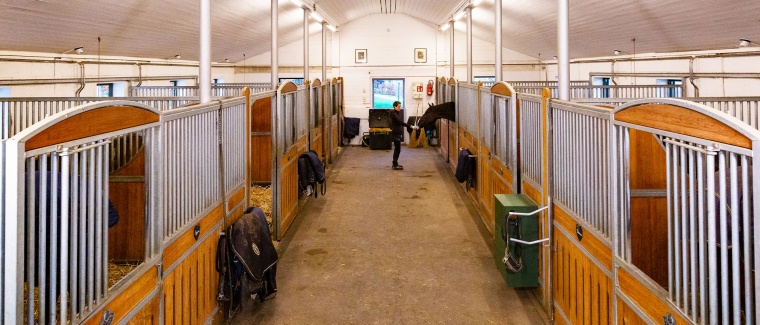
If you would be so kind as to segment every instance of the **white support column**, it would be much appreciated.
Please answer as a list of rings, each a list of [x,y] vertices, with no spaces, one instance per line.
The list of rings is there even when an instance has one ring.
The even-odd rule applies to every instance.
[[[455,43],[455,29],[454,31],[455,21],[453,20],[449,21],[450,26],[449,31],[450,29],[450,78],[454,78],[455,74],[455,51],[454,47]]]
[[[473,59],[472,57],[473,53],[472,48],[472,6],[468,6],[466,9],[467,23],[466,45],[467,55],[467,66],[466,83],[472,83],[473,77],[473,70],[472,63]]]
[[[495,24],[495,81],[503,81],[502,74],[502,0],[494,0]]]
[[[199,95],[201,103],[205,103],[210,102],[211,98],[211,33],[210,10],[210,0],[200,0],[200,44],[199,67]]]
[[[278,86],[278,0],[271,0],[271,15],[270,13],[271,21],[271,82],[273,90],[277,90]]]
[[[558,0],[558,38],[558,77],[559,99],[564,100],[570,100],[570,94],[569,83],[570,77],[569,54],[569,0]]]
[[[326,26],[327,24],[324,20],[321,24],[322,28],[322,70],[321,81],[324,83],[326,80],[326,53],[327,39]]]
[[[303,39],[304,55],[303,59],[304,69],[304,83],[309,82],[309,22],[309,16],[310,12],[308,8],[304,6],[303,10],[304,14],[303,23]]]

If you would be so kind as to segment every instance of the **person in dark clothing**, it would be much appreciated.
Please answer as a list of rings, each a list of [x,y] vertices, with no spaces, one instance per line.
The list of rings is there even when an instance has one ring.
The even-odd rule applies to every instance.
[[[392,168],[395,170],[403,170],[403,166],[398,164],[398,160],[400,153],[401,140],[403,136],[403,127],[409,127],[415,130],[419,128],[418,127],[404,122],[399,101],[394,101],[393,106],[394,110],[390,112],[391,121],[392,123],[392,135],[394,147],[393,159],[393,163]]]

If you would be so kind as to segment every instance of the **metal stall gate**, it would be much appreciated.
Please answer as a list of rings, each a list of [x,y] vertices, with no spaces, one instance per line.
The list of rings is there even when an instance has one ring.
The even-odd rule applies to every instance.
[[[332,150],[333,128],[333,103],[334,101],[332,80],[327,80],[324,85],[323,90],[324,101],[323,118],[323,131],[324,137],[323,141],[324,153],[323,157],[325,164],[331,164],[334,162],[331,156]]]
[[[215,259],[217,245],[221,231],[243,214],[250,201],[247,183],[247,173],[249,119],[246,98],[240,97],[168,112],[164,117],[164,140],[163,163],[165,167],[162,188],[164,194],[162,232],[162,296],[161,306],[162,324],[190,324],[209,323],[217,314],[218,304],[216,300],[218,280]]]
[[[291,82],[280,85],[277,94],[277,110],[273,118],[274,131],[273,144],[274,149],[272,190],[273,196],[273,217],[275,236],[277,240],[281,239],[295,218],[298,210],[299,197],[298,192],[298,170],[297,162],[299,154],[299,136],[305,136],[307,126],[305,116],[308,112],[308,102],[306,102],[306,88],[297,86]]]
[[[575,99],[599,99],[606,100],[609,98],[613,99],[628,98],[656,98],[683,97],[685,85],[588,85],[586,81],[586,85],[570,85],[570,98]],[[517,92],[541,95],[542,89],[547,88],[550,90],[552,98],[558,98],[558,88],[556,84],[551,86],[516,86]]]
[[[155,299],[160,291],[155,269],[160,262],[161,241],[158,236],[160,205],[156,183],[158,179],[151,178],[148,190],[151,196],[146,202],[145,255],[139,266],[113,286],[109,282],[109,227],[113,222],[109,197],[109,167],[112,139],[138,132],[145,140],[146,158],[145,168],[159,171],[160,136],[159,112],[142,104],[122,100],[81,105],[50,116],[5,140],[4,176],[6,184],[4,196],[3,263],[3,322],[9,324],[25,323],[32,324],[79,323],[97,317],[105,306],[119,305],[116,311],[130,310],[143,300]],[[120,300],[121,293],[133,290],[132,284],[140,282],[142,290],[133,293],[130,301]]]
[[[615,111],[610,148],[613,155],[611,163],[615,219],[615,295],[618,300],[618,321],[643,320],[650,322],[665,319],[681,324],[755,324],[760,317],[758,276],[756,269],[760,254],[758,223],[760,215],[754,206],[760,199],[760,192],[752,189],[759,181],[760,173],[754,160],[760,153],[760,133],[737,119],[703,105],[675,99],[646,99],[628,103]],[[640,256],[640,251],[668,249],[664,262],[659,266],[662,277],[644,267],[650,261]],[[655,140],[662,159],[652,159],[638,155],[641,133]],[[656,183],[663,188],[642,193],[637,185],[645,182]],[[642,224],[656,222],[661,230],[653,234]]]
[[[553,316],[556,322],[566,324],[608,324],[613,322],[612,288],[612,228],[608,200],[609,158],[608,145],[611,110],[598,107],[551,99],[548,103],[549,135],[548,152],[550,159],[549,191],[551,199],[551,234],[553,255],[551,260],[552,278]],[[529,170],[523,173],[527,178],[538,177]]]
[[[551,298],[552,289],[550,244],[544,242],[551,238],[551,210],[549,194],[549,180],[550,172],[549,145],[548,114],[547,110],[548,90],[541,96],[526,94],[517,94],[517,98],[520,112],[519,132],[519,168],[520,176],[517,187],[519,192],[528,197],[540,207],[549,207],[548,212],[540,212],[527,218],[537,218],[539,242],[520,245],[542,245],[538,252],[538,273],[539,293],[544,305],[548,309],[550,314],[553,312]]]

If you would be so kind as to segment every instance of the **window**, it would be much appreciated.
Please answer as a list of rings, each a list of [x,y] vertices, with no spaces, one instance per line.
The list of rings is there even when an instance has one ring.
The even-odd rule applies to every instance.
[[[657,85],[667,85],[667,87],[663,87],[662,89],[658,89],[657,93],[657,97],[683,97],[683,80],[679,79],[657,79],[656,82]]]
[[[494,85],[495,81],[495,76],[475,76],[473,79],[473,83],[475,83],[482,82],[484,86],[490,86]]]
[[[0,87],[0,98],[9,98],[11,95],[10,88],[6,88]]]
[[[104,83],[102,84],[97,84],[97,97],[113,97],[113,83]]]
[[[279,84],[282,84],[286,82],[292,82],[296,84],[296,85],[300,85],[304,83],[304,79],[302,78],[278,78]]]
[[[610,78],[606,77],[594,77],[592,80],[592,86],[602,86],[600,87],[593,87],[593,98],[610,98]]]
[[[373,91],[372,102],[374,108],[393,108],[393,102],[397,101],[401,102],[401,107],[405,107],[404,84],[405,80],[402,78],[380,79],[373,78],[372,81]]]

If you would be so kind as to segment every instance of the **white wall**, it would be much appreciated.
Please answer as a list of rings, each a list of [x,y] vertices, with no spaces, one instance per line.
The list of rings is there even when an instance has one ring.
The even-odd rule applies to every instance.
[[[271,50],[267,52],[248,58],[243,61],[236,63],[235,82],[260,82],[267,83],[271,81],[271,71],[269,68],[271,64]],[[278,61],[279,69],[278,74],[280,78],[303,78],[303,39],[278,47]],[[309,80],[322,79],[322,32],[310,34],[309,39]],[[333,45],[334,39],[332,31],[326,30],[326,36],[327,40],[326,63],[328,69],[327,74],[327,78],[331,78],[340,76],[333,71],[330,71],[333,61]]]
[[[80,78],[80,65],[73,60],[83,60],[95,62],[98,57],[88,56],[62,56],[58,54],[11,52],[0,52],[0,57],[8,59],[22,59],[30,62],[12,62],[0,61],[0,80],[25,79],[53,79]],[[186,61],[181,61],[182,66],[171,66],[169,61],[161,59],[127,58],[121,57],[102,57],[101,63],[85,63],[85,78],[104,78],[111,77],[124,78],[122,86],[130,86],[128,78],[140,76],[139,69],[135,62],[139,61],[143,62],[147,61],[160,62],[159,65],[143,64],[142,69],[142,76],[184,76],[193,77],[183,80],[189,85],[194,85],[198,70],[197,63]],[[11,97],[73,97],[79,87],[79,83],[39,85],[29,85],[7,86],[0,81],[0,87],[9,88]],[[221,78],[227,80],[235,80],[233,67],[213,67],[212,72],[212,78]],[[96,82],[87,82],[81,93],[82,98],[96,96]],[[142,86],[161,85],[170,85],[168,80],[144,81]],[[117,86],[113,95],[118,95]]]
[[[720,51],[707,51],[683,53],[651,53],[637,55],[637,61],[624,61],[615,63],[614,73],[657,73],[662,77],[630,77],[616,76],[615,80],[618,85],[654,85],[657,79],[666,79],[676,73],[681,74],[689,74],[689,58],[694,55],[693,73],[751,73],[760,74],[760,55],[755,55],[727,57],[724,55],[732,55],[743,50],[728,49]],[[699,89],[699,97],[760,96],[760,79],[754,78],[700,78],[693,81]],[[620,57],[597,58],[593,60],[604,62],[583,62],[571,63],[571,80],[588,80],[591,73],[612,73],[612,60],[628,60],[631,56]],[[555,80],[557,73],[557,66],[553,63],[548,65],[545,73],[547,80]],[[694,87],[687,82],[687,91],[686,96],[695,96]]]
[[[368,132],[368,110],[372,104],[372,78],[384,78],[389,77],[405,79],[405,106],[408,115],[417,115],[417,106],[421,115],[428,102],[432,102],[434,97],[423,96],[421,100],[412,99],[412,82],[421,82],[426,84],[429,80],[434,80],[437,75],[436,62],[439,58],[437,48],[438,35],[436,26],[409,16],[400,14],[381,15],[377,14],[358,19],[340,27],[338,50],[338,60],[340,68],[340,74],[344,79],[344,93],[345,115],[349,117],[357,117],[362,119],[360,132]],[[414,63],[414,48],[427,48],[427,63]],[[355,63],[355,49],[367,49],[367,63]],[[360,137],[353,139],[352,144],[360,144]]]

